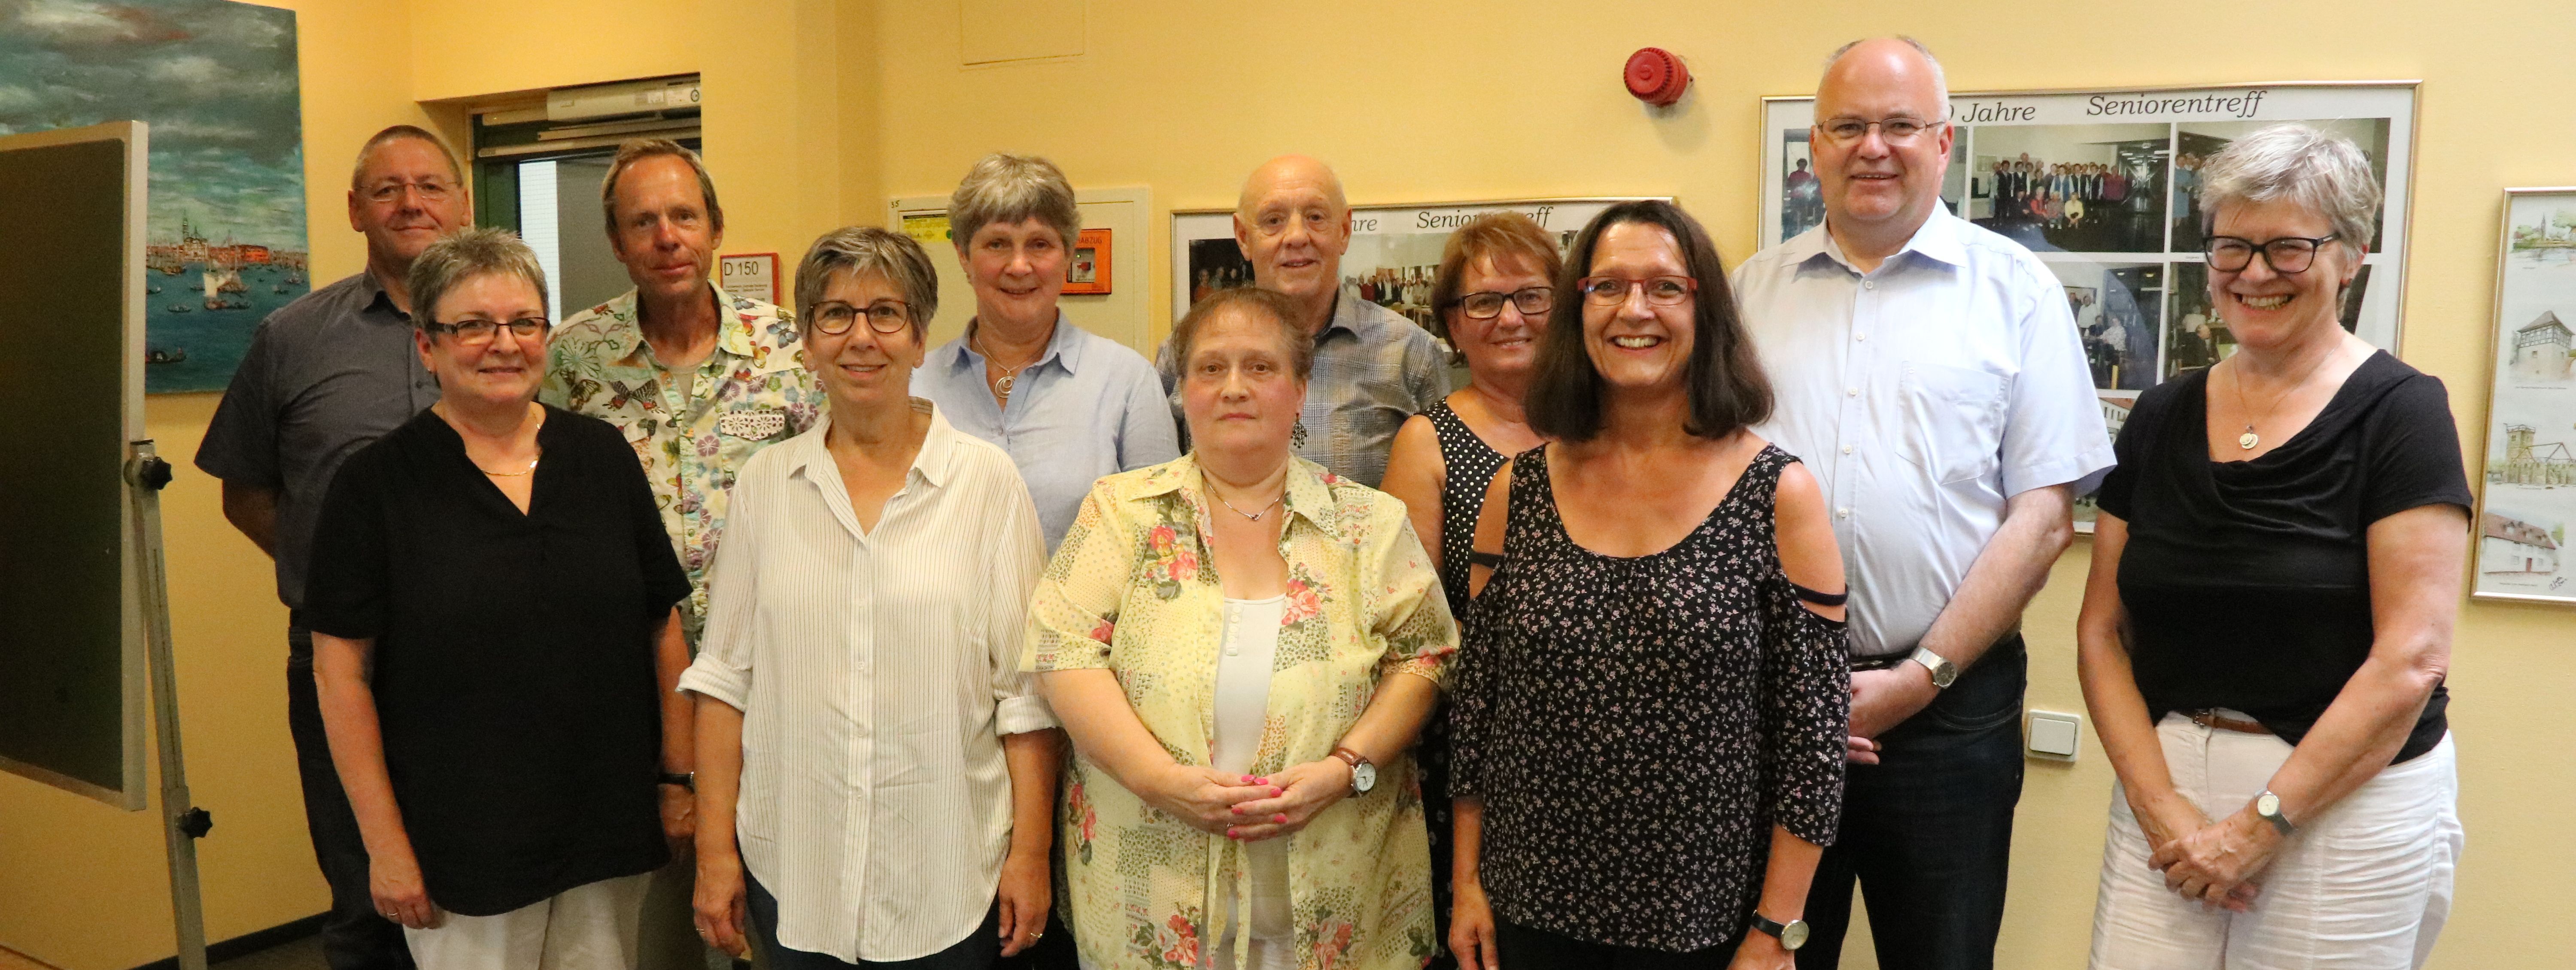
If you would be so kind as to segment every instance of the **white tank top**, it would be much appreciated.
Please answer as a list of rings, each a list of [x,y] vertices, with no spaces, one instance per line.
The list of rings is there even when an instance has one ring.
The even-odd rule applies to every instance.
[[[1285,605],[1283,595],[1257,600],[1226,599],[1215,687],[1212,765],[1219,771],[1235,774],[1247,773],[1255,762],[1265,730],[1268,694]],[[1291,936],[1286,836],[1246,844],[1247,874],[1251,889],[1246,921],[1255,940]]]

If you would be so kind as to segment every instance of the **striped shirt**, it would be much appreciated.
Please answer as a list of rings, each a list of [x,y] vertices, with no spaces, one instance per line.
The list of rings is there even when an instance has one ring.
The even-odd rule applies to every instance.
[[[679,685],[743,710],[743,764],[736,827],[745,866],[779,900],[779,942],[787,947],[851,962],[908,960],[939,952],[976,930],[992,904],[1011,833],[1011,786],[1000,737],[1057,725],[1018,663],[1026,605],[1045,558],[1033,502],[1006,452],[959,432],[933,410],[931,427],[901,489],[888,500],[873,530],[861,529],[825,440],[828,422],[752,456],[733,487],[727,538],[711,585],[711,612],[702,650]]]

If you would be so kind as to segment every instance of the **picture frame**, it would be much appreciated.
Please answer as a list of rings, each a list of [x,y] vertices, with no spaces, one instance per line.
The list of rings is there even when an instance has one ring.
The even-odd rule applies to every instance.
[[[2576,563],[2565,556],[2569,527],[2576,524],[2576,347],[2576,222],[2576,187],[2506,189],[2500,227],[2487,414],[2475,538],[2473,598],[2576,605]]]
[[[1105,295],[1113,292],[1113,261],[1112,230],[1107,228],[1087,228],[1080,231],[1067,259],[1064,295]]]
[[[1951,212],[2025,245],[2067,286],[2100,405],[2113,435],[2141,392],[2158,383],[2225,358],[2237,345],[2207,298],[2207,270],[2199,249],[2198,161],[2253,130],[2280,122],[2307,122],[2352,138],[2383,180],[2379,235],[2368,248],[2342,318],[2346,329],[2395,355],[2401,344],[2420,81],[2394,80],[1953,92],[1949,109],[1955,135],[1941,196]],[[1762,98],[1756,238],[1766,247],[1814,227],[1823,220],[1822,191],[1806,149],[1814,119],[1812,95]],[[2076,502],[2076,528],[2089,535],[2096,509],[2090,495]],[[2092,305],[2076,305],[2075,290],[2099,291]]]

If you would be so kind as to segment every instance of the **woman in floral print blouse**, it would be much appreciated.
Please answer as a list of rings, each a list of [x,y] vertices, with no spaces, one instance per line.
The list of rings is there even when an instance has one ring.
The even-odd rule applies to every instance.
[[[1067,864],[1066,902],[1084,962],[1098,970],[1414,970],[1435,951],[1422,801],[1408,749],[1430,712],[1457,635],[1432,566],[1396,499],[1331,474],[1290,452],[1313,350],[1284,297],[1244,288],[1203,300],[1175,329],[1173,342],[1194,452],[1170,463],[1104,478],[1095,485],[1042,579],[1031,610],[1029,662],[1081,755],[1069,767],[1060,821]]]

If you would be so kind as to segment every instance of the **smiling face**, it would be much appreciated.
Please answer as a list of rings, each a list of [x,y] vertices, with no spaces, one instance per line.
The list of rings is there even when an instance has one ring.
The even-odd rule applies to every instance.
[[[2301,273],[2277,274],[2258,251],[2242,270],[2227,273],[2212,267],[2207,274],[2216,311],[2238,343],[2260,349],[2276,346],[2316,328],[2339,328],[2339,296],[2358,271],[2361,262],[2353,249],[2336,240],[2319,246],[2310,265]],[[2283,237],[2321,238],[2333,232],[2332,224],[2322,213],[2287,200],[2224,204],[2215,215],[2213,234],[2247,239],[2257,245]]]
[[[1313,300],[1337,287],[1340,260],[1350,243],[1350,214],[1333,172],[1314,160],[1294,156],[1274,161],[1255,172],[1245,186],[1234,221],[1237,244],[1251,264],[1256,285],[1302,301]]]
[[[1629,221],[1605,228],[1598,238],[1586,277],[1619,277],[1633,281],[1625,298],[1615,305],[1599,305],[1585,298],[1582,310],[1584,347],[1596,371],[1611,388],[1622,391],[1645,391],[1681,387],[1695,342],[1696,292],[1673,305],[1650,304],[1641,281],[1660,276],[1689,276],[1689,267],[1673,234],[1662,226]]]
[[[1450,341],[1465,358],[1472,377],[1483,383],[1503,378],[1509,384],[1527,375],[1535,361],[1539,336],[1544,333],[1548,314],[1524,315],[1511,300],[1506,299],[1498,315],[1488,319],[1469,318],[1462,306],[1449,309],[1447,327]],[[1533,287],[1550,287],[1554,283],[1525,257],[1506,253],[1499,261],[1490,255],[1471,260],[1461,278],[1461,296],[1487,292],[1509,295]]]
[[[803,359],[806,367],[817,374],[836,413],[853,414],[880,407],[909,408],[910,375],[923,359],[924,347],[917,326],[908,325],[891,334],[879,333],[866,321],[866,309],[886,301],[902,302],[906,297],[900,286],[878,274],[844,271],[831,274],[814,309],[819,319],[840,304],[859,311],[859,317],[841,334],[829,334],[810,326],[805,329]]]
[[[978,228],[959,254],[975,296],[977,319],[1016,329],[1041,327],[1056,320],[1058,300],[1065,284],[1067,248],[1057,228],[1033,216],[1013,224],[990,223]]]
[[[417,138],[394,138],[375,147],[366,157],[356,185],[348,196],[352,228],[365,234],[372,260],[405,269],[432,243],[468,222],[465,192],[445,153],[434,144]]]
[[[694,169],[682,158],[662,154],[635,160],[618,173],[615,191],[615,228],[610,237],[612,251],[626,268],[641,297],[679,300],[705,288],[723,232],[715,227]]]
[[[1929,61],[1901,41],[1881,40],[1860,44],[1832,65],[1817,93],[1814,110],[1819,123],[1811,131],[1811,146],[1830,223],[1851,227],[1882,224],[1919,225],[1937,203],[1954,136],[1953,126],[1939,123],[1902,144],[1890,142],[1876,125],[1855,141],[1843,144],[1824,133],[1828,123],[1841,118],[1873,123],[1901,117],[1923,125],[1947,119],[1947,106]]]
[[[494,405],[535,401],[546,359],[546,336],[520,338],[505,324],[522,319],[544,319],[548,313],[545,300],[530,282],[513,273],[491,272],[467,278],[445,291],[430,310],[430,320],[443,325],[478,320],[500,324],[486,344],[474,345],[455,334],[415,330],[416,347],[426,368],[437,376],[442,399]]]
[[[1265,311],[1236,309],[1207,320],[1191,345],[1181,382],[1183,407],[1194,448],[1215,453],[1244,456],[1286,456],[1305,396],[1306,382],[1295,375],[1294,362],[1284,341],[1291,335],[1285,324],[1268,319]]]

